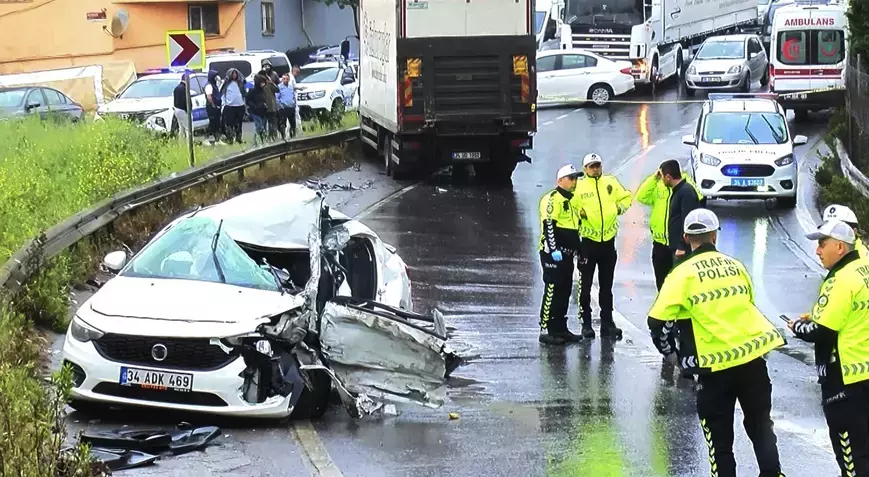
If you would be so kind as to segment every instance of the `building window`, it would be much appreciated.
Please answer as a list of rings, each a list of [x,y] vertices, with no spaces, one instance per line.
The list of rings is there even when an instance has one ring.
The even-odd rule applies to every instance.
[[[261,1],[261,12],[262,34],[265,35],[274,35],[275,29],[274,3],[270,1]]]
[[[203,30],[206,35],[220,35],[220,30],[218,8],[218,4],[192,4],[188,6],[188,28],[191,30]]]

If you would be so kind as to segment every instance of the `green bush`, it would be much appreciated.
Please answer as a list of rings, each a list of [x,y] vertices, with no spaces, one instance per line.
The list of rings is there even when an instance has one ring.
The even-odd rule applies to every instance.
[[[869,222],[869,199],[863,196],[860,191],[855,188],[842,173],[839,164],[839,159],[833,146],[833,153],[822,158],[822,163],[815,172],[815,178],[819,188],[819,196],[821,204],[825,207],[830,204],[839,204],[846,205],[854,211],[863,229]]]

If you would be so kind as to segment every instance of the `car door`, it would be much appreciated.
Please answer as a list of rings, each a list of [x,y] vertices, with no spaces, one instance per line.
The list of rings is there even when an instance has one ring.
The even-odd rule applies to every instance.
[[[585,101],[588,95],[588,91],[594,80],[597,75],[593,75],[593,68],[596,64],[596,60],[586,55],[573,53],[560,54],[560,62],[553,76],[554,89],[557,95],[565,96],[570,101]]]
[[[203,75],[192,75],[190,83],[191,93],[191,103],[193,115],[193,130],[205,128],[208,126],[208,117],[206,108],[207,100],[204,92],[204,88],[207,83],[207,76]]]
[[[542,103],[551,102],[556,102],[554,86],[554,76],[559,56],[558,54],[551,54],[537,58],[536,73],[536,79],[538,95],[538,102]]]
[[[28,94],[25,104],[25,112],[29,114],[38,114],[42,119],[46,119],[48,116],[48,111],[47,102],[42,92],[42,88],[33,88]]]
[[[73,120],[79,119],[77,109],[67,102],[67,98],[61,93],[51,88],[41,88],[46,101],[50,116],[56,117],[60,119]]]
[[[377,302],[346,297],[336,297],[326,303],[320,316],[318,334],[322,352],[329,362],[329,366],[348,392],[385,401],[416,404],[436,408],[444,403],[446,396],[445,381],[462,360],[448,347],[445,324],[442,315],[437,311],[430,317],[391,307]]]
[[[752,81],[758,81],[763,75],[766,65],[766,56],[760,43],[757,39],[751,37],[748,41],[749,64],[752,74]]]
[[[345,104],[345,108],[351,108],[358,88],[358,83],[352,69],[348,67],[349,68],[342,68],[341,78],[340,82]]]

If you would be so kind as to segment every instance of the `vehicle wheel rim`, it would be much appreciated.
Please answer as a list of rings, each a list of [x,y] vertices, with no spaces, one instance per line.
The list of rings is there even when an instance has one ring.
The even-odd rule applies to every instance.
[[[609,99],[609,95],[608,91],[604,88],[598,88],[593,91],[592,96],[593,101],[598,105],[602,105],[606,103]]]

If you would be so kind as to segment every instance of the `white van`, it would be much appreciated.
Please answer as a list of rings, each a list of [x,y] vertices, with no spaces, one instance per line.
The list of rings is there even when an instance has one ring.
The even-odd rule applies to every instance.
[[[798,120],[806,118],[809,110],[820,110],[844,105],[845,68],[847,63],[846,53],[848,48],[847,23],[844,6],[837,3],[815,5],[798,3],[779,8],[774,16],[770,47],[770,91],[780,94],[809,91],[827,88],[840,88],[826,92],[780,96],[779,101],[786,109],[793,109]]]
[[[267,59],[271,62],[273,70],[280,76],[291,72],[292,66],[286,54],[275,50],[249,50],[241,52],[225,52],[206,55],[206,64],[205,73],[212,69],[217,71],[221,79],[225,79],[227,71],[231,68],[235,68],[246,77],[246,89],[253,88],[253,78],[262,68],[262,61]]]

